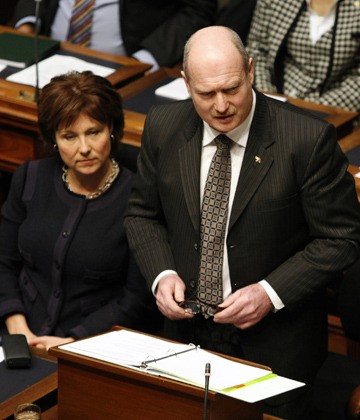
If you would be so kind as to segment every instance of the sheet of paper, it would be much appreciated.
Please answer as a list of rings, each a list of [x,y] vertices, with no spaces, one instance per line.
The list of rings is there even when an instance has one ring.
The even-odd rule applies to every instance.
[[[6,65],[2,64],[0,64],[0,72],[4,70],[6,67]]]
[[[3,350],[2,346],[0,346],[0,364],[3,360],[4,362],[4,357]]]
[[[287,98],[274,94],[264,94],[267,96],[273,99],[279,100],[279,101],[283,102],[287,102],[288,100]]]
[[[107,67],[87,62],[87,61],[74,57],[56,54],[44,60],[43,60],[38,63],[39,86],[41,88],[50,82],[51,78],[58,75],[64,74],[70,71],[77,71],[81,72],[87,70],[91,71],[95,74],[105,77],[114,72],[114,69]],[[35,64],[24,69],[9,76],[7,80],[18,83],[34,86],[36,85],[36,69]]]
[[[195,351],[182,354],[177,357],[170,358],[161,360],[155,363],[150,363],[148,368],[154,367],[179,378],[200,386],[204,386],[205,377],[204,375],[206,363],[210,363],[211,371],[210,388],[214,390],[218,390],[248,382],[259,378],[269,374],[269,370],[256,367],[241,363],[236,362],[201,349]]]
[[[155,91],[155,95],[177,100],[181,100],[189,98],[189,96],[185,83],[184,78],[180,77],[156,89]]]
[[[194,347],[184,344],[172,343],[156,338],[126,330],[114,331],[98,336],[64,345],[60,347],[62,349],[117,364],[129,366],[140,367],[142,362],[156,359],[165,355],[169,355]]]
[[[305,385],[304,383],[293,380],[279,376],[275,375],[270,378],[266,380],[256,382],[232,391],[230,392],[225,392],[219,391],[219,393],[230,396],[237,399],[251,403],[263,400],[270,397],[301,387]]]

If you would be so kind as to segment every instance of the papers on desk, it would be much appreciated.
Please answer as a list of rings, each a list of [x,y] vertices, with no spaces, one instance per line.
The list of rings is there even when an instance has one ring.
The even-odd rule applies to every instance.
[[[206,362],[211,364],[211,370],[210,389],[223,394],[248,402],[254,402],[305,385],[299,382],[280,377],[266,369],[236,362],[201,349],[191,344],[187,345],[169,342],[165,340],[126,330],[119,330],[110,332],[102,335],[64,345],[60,349],[138,370],[151,374],[168,378],[197,386],[204,387],[204,374]]]
[[[77,71],[81,72],[87,70],[91,71],[95,74],[106,77],[115,71],[114,69],[107,67],[87,62],[78,58],[56,54],[38,63],[39,87],[41,88],[50,82],[51,78],[58,75],[64,74],[70,71]],[[18,83],[34,86],[36,85],[36,71],[35,64],[25,69],[10,75],[7,80]]]
[[[186,99],[190,97],[187,90],[184,79],[182,77],[178,78],[177,78],[170,82],[162,86],[161,86],[155,90],[155,94],[158,96],[166,97],[167,98],[177,100],[182,100]]]
[[[0,63],[14,67],[20,68],[24,68],[35,62],[35,38],[16,33],[0,33]],[[49,56],[57,51],[60,46],[60,41],[38,37],[37,40],[37,56],[39,57],[39,61]]]
[[[274,94],[271,94],[265,93],[266,96],[270,98],[278,100],[282,102],[287,102],[288,100],[288,99],[282,96]]]

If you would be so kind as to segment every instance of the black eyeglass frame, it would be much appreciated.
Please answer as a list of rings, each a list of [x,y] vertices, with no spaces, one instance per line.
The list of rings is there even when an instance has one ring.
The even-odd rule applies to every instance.
[[[207,315],[208,317],[212,317],[217,313],[224,309],[225,308],[221,308],[217,305],[214,305],[208,304],[204,302],[195,295],[191,293],[191,297],[187,298],[183,301],[179,303],[179,306],[183,308],[194,315],[199,314]]]

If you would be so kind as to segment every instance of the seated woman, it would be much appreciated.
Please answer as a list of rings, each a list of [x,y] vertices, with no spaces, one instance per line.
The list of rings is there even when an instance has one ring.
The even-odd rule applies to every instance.
[[[282,93],[289,96],[360,112],[360,3],[352,0],[258,0],[255,10],[247,43],[248,50],[255,60],[255,87],[261,91]]]
[[[114,324],[152,332],[158,326],[159,316],[152,297],[131,255],[123,227],[123,219],[132,183],[132,173],[118,164],[114,157],[123,133],[124,121],[121,97],[106,79],[88,72],[75,72],[53,78],[43,89],[38,105],[40,135],[43,140],[54,149],[55,156],[22,164],[14,174],[7,200],[3,206],[0,230],[0,317],[4,320],[9,334],[24,333],[30,345],[47,348],[109,330]]]

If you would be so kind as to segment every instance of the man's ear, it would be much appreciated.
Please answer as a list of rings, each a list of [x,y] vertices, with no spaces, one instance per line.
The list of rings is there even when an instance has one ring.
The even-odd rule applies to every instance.
[[[254,59],[251,57],[249,60],[249,76],[251,84],[253,85],[254,79]]]

